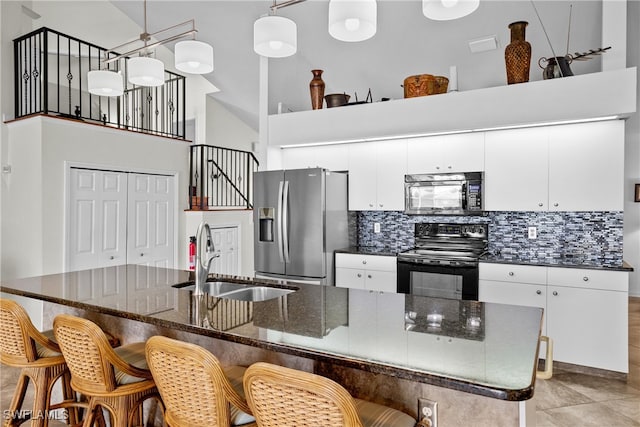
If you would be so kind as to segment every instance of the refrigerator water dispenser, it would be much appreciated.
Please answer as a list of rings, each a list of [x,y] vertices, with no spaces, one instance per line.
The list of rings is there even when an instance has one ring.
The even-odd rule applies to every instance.
[[[262,242],[273,242],[274,230],[273,231],[274,223],[274,208],[259,208],[259,240]]]

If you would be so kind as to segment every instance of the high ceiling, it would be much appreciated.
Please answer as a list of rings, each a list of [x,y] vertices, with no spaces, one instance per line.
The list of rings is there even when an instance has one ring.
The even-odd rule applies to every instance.
[[[432,21],[423,16],[420,0],[378,0],[378,28],[375,37],[359,43],[347,43],[333,39],[327,32],[328,0],[310,0],[296,5],[280,9],[278,14],[295,20],[298,30],[298,52],[292,57],[269,60],[269,113],[276,114],[280,102],[284,111],[310,110],[309,83],[312,77],[311,69],[322,69],[327,93],[345,92],[364,101],[370,88],[374,100],[403,97],[402,83],[406,76],[425,73],[447,76],[451,65],[457,66],[459,91],[463,91],[506,84],[504,48],[510,41],[509,22],[528,20],[527,39],[532,46],[531,80],[540,80],[543,74],[537,64],[539,57],[554,57],[531,0],[481,0],[480,7],[473,14],[455,21]],[[150,32],[195,18],[199,40],[209,42],[214,48],[216,70],[205,76],[221,91],[211,95],[256,130],[258,123],[259,58],[253,51],[253,23],[259,17],[267,13],[272,1],[215,0],[201,1],[147,0],[148,28]],[[543,1],[535,0],[535,4],[557,57],[566,54],[570,12],[569,53],[600,48],[602,20],[601,0]],[[111,1],[114,5],[142,27],[143,23],[143,1]],[[497,49],[480,53],[471,53],[467,42],[493,36],[499,41]],[[600,71],[600,59],[596,57],[588,61],[574,62],[571,67],[575,75]]]

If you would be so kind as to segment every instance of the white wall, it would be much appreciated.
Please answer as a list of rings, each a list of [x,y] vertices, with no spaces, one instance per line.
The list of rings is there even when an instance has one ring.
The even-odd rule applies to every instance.
[[[185,142],[164,138],[46,117],[35,117],[10,124],[8,160],[12,165],[12,172],[7,178],[7,184],[3,199],[2,221],[3,245],[1,265],[4,279],[62,272],[64,268],[65,219],[65,162],[74,162],[97,167],[129,171],[176,173],[178,185],[178,213],[187,208],[188,168],[189,145]],[[184,215],[177,214],[176,230],[183,230]],[[185,253],[179,253],[178,264],[183,265],[185,261]],[[183,237],[179,232],[178,241],[182,241]]]
[[[640,203],[634,203],[634,184],[640,184],[640,110],[640,104],[637,110],[626,122],[625,162],[625,186],[624,193],[625,197],[624,220],[624,259],[635,269],[630,275],[629,291],[631,295],[640,296]],[[627,67],[640,67],[640,29],[638,24],[640,20],[640,1],[628,1],[627,50]],[[640,75],[638,75],[637,98],[640,103]]]
[[[231,113],[216,100],[209,96],[206,99],[206,143],[211,145],[242,150],[252,152],[254,143],[258,141],[258,133],[252,128],[248,126],[236,116]]]

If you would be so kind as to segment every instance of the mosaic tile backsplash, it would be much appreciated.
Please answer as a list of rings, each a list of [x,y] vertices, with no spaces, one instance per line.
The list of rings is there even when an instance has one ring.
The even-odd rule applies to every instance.
[[[359,211],[354,213],[357,219],[350,224],[356,227],[357,245],[388,249],[392,252],[400,252],[414,247],[414,224],[443,222],[460,223],[485,223],[489,225],[489,255],[509,259],[534,262],[553,262],[559,260],[575,260],[577,264],[584,262],[606,266],[618,267],[622,265],[623,239],[623,212],[488,212],[486,216],[432,216],[408,215],[398,211]],[[530,226],[537,226],[537,239],[528,239],[526,229]],[[377,221],[381,226],[381,233],[373,233],[374,225]]]

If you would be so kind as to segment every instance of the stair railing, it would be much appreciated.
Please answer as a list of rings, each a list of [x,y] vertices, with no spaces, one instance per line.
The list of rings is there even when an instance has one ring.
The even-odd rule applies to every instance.
[[[224,208],[252,209],[253,191],[253,173],[258,170],[259,163],[252,152],[200,144],[191,146],[190,159],[190,197],[189,201],[190,209],[195,210],[217,209]]]

